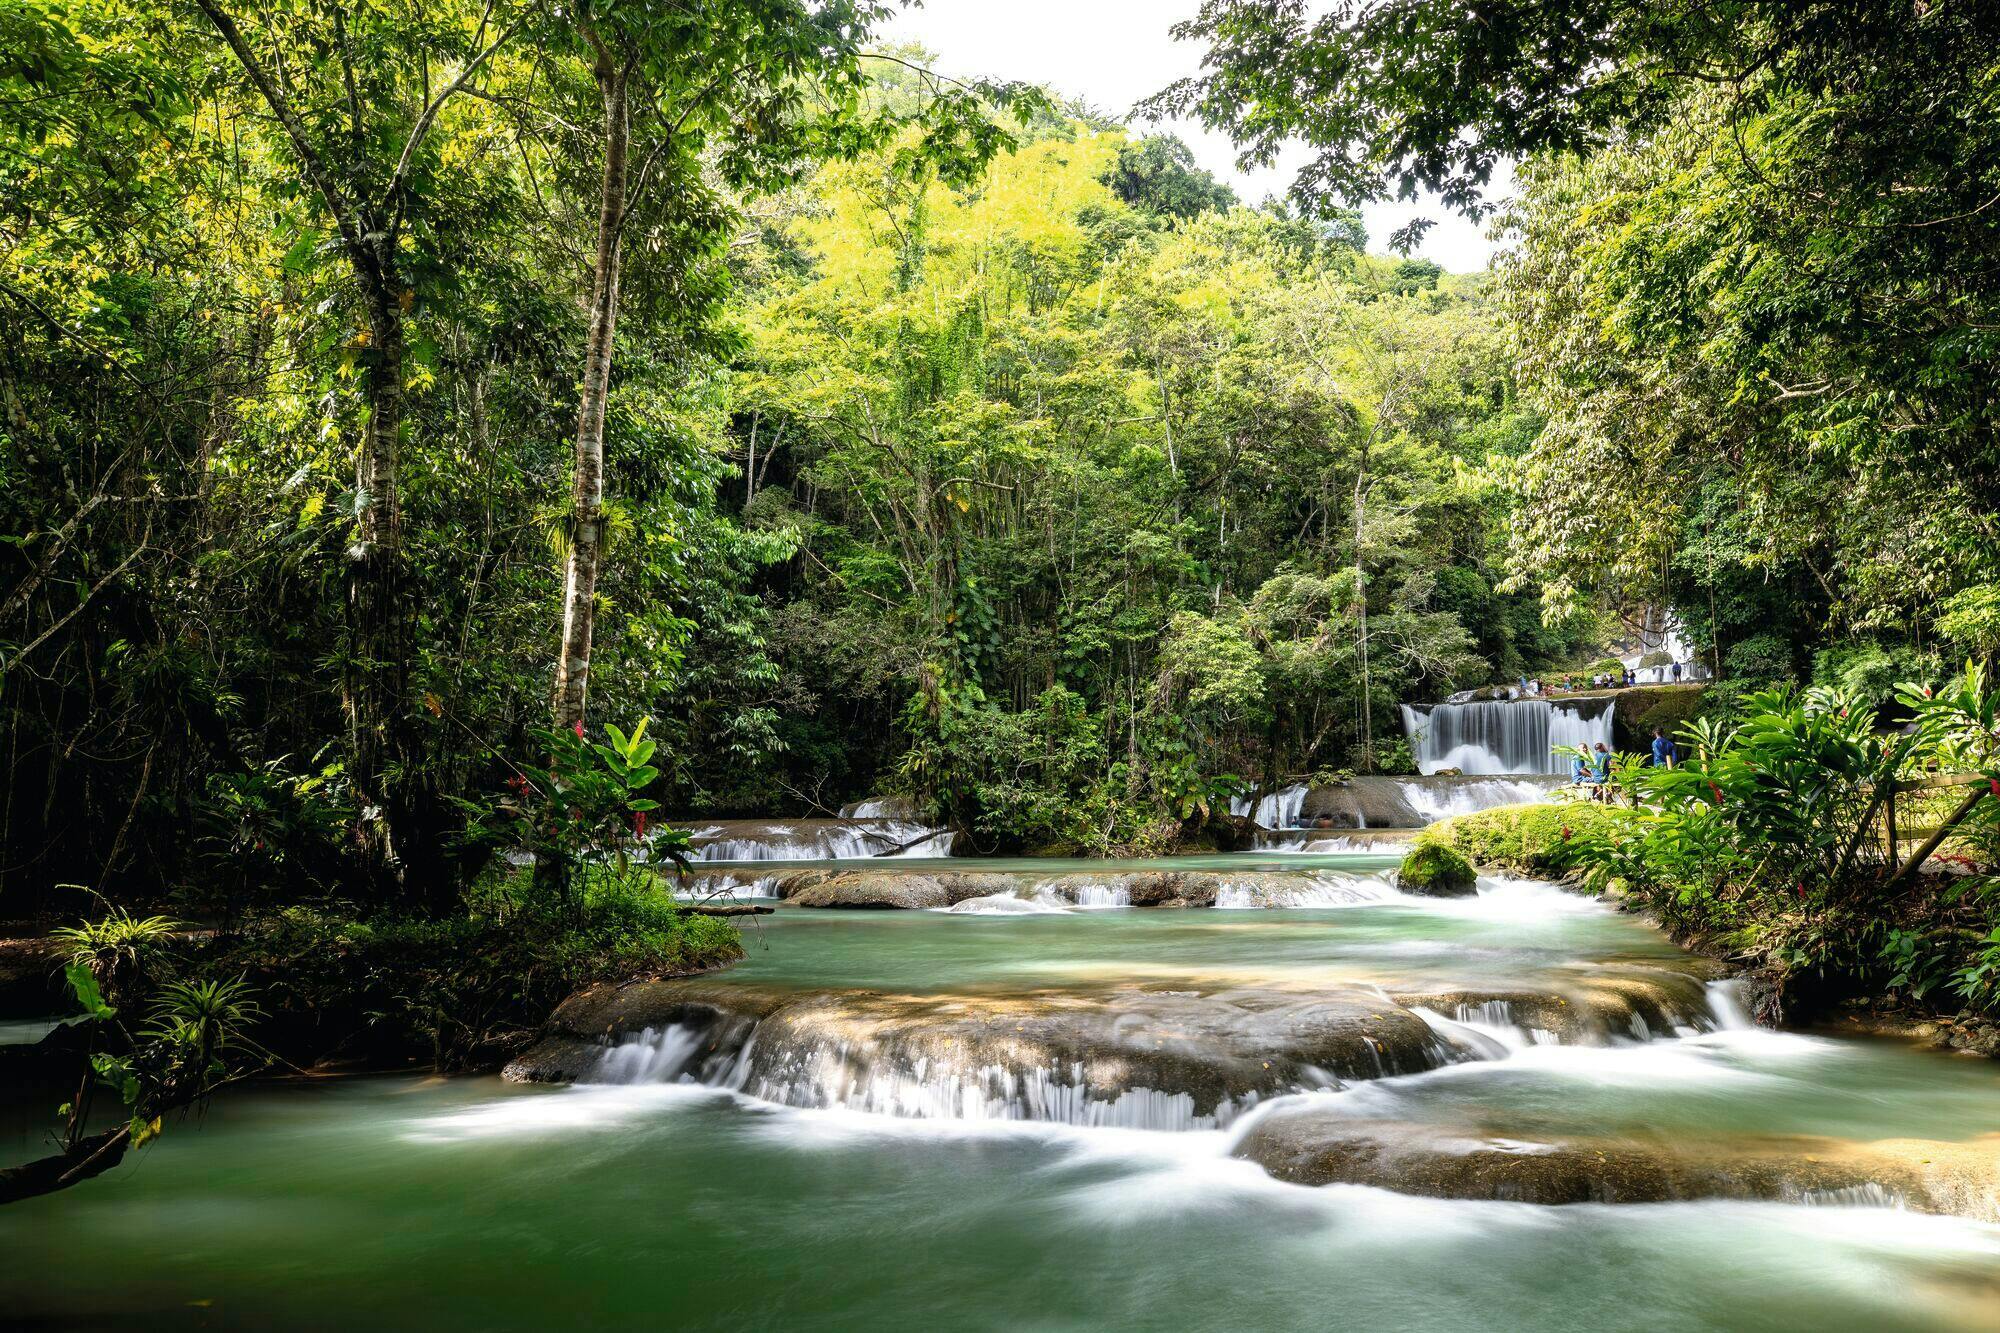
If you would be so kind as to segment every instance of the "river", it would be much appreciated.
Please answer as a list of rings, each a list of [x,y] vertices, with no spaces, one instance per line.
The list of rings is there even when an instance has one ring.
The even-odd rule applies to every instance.
[[[841,912],[784,908],[747,926],[748,960],[687,992],[741,1026],[678,1023],[627,1032],[577,1087],[397,1075],[272,1083],[232,1093],[103,1180],[0,1211],[0,1305],[10,1320],[61,1327],[352,1327],[1761,1329],[2000,1328],[2000,1237],[1979,1170],[1940,1216],[1883,1188],[1810,1189],[1811,1173],[1849,1159],[1938,1163],[1990,1151],[2000,1122],[2000,1070],[1883,1042],[1764,1032],[1741,1023],[1726,987],[1637,920],[1546,885],[1487,879],[1478,898],[1425,901],[1388,892],[1374,857],[1312,862],[1348,905],[1307,909],[1087,909],[1024,891],[1025,910]],[[1667,1183],[1676,1201],[1540,1204],[1504,1198],[1517,1181],[1456,1170],[1479,1153],[1506,1163],[1569,1156],[1606,1164],[1590,1189],[1621,1198]],[[1285,1183],[1327,1173],[1379,1174],[1399,1185]],[[1797,1150],[1805,1187],[1765,1167]],[[10,1157],[36,1146],[16,1129]]]

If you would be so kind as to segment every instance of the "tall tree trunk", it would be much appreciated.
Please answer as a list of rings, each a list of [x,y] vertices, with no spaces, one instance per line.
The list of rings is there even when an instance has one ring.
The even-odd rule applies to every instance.
[[[1362,760],[1364,771],[1372,773],[1376,768],[1372,729],[1372,683],[1370,667],[1367,588],[1362,546],[1365,514],[1365,497],[1368,461],[1365,447],[1353,495],[1354,565],[1356,577],[1357,653],[1361,679]]]
[[[370,338],[364,381],[368,418],[356,458],[357,536],[348,553],[348,614],[351,645],[343,694],[350,739],[349,774],[360,810],[360,836],[365,857],[385,889],[405,882],[404,848],[425,840],[417,829],[406,826],[415,806],[407,787],[417,781],[406,706],[411,648],[404,611],[403,549],[399,478],[403,391],[404,327],[393,257],[376,251],[363,279]],[[403,782],[391,784],[388,774],[401,769]]]
[[[604,423],[614,348],[620,272],[620,234],[627,204],[626,181],[629,138],[627,95],[630,73],[601,42],[597,44],[596,74],[605,112],[605,151],[592,305],[576,443],[571,529],[565,579],[562,636],[554,685],[553,712],[557,727],[580,725],[585,715],[594,625],[594,602],[603,542]]]

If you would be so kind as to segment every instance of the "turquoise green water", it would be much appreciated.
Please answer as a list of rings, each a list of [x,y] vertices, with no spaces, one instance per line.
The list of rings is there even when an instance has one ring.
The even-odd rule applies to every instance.
[[[1400,897],[1356,906],[1315,910],[1155,910],[1081,911],[1024,916],[967,916],[929,912],[836,912],[786,908],[745,926],[746,959],[727,979],[807,987],[869,987],[923,992],[1077,988],[1123,983],[1230,982],[1305,989],[1355,981],[1411,990],[1540,983],[1582,977],[1603,961],[1680,959],[1680,951],[1638,921],[1545,885],[1489,882],[1489,892],[1474,900],[1423,900]]]
[[[1891,1209],[1728,1203],[1561,1207],[1416,1199],[1368,1188],[1284,1186],[1229,1154],[1236,1130],[1175,1133],[884,1117],[777,1107],[718,1090],[677,1084],[532,1089],[490,1079],[366,1078],[256,1087],[229,1095],[112,1174],[71,1191],[0,1210],[0,1323],[56,1328],[1351,1329],[1990,1329],[2000,1326],[2000,1227]],[[1539,886],[1492,885],[1476,902],[1387,901],[1329,911],[1079,912],[1028,917],[780,912],[753,935],[743,980],[906,989],[1077,988],[1135,979],[1200,989],[1222,979],[1308,987],[1361,977],[1562,979],[1618,959],[1667,959],[1672,949],[1635,921]],[[1485,1124],[1522,1134],[1580,1129],[1669,1138],[1795,1133],[1969,1139],[2000,1127],[2000,1076],[1991,1065],[1882,1044],[1735,1030],[1606,1047],[1517,1050],[1501,1058],[1312,1095],[1312,1103],[1371,1118]],[[39,1141],[14,1123],[0,1160],[31,1156]]]
[[[490,1080],[375,1079],[235,1096],[109,1179],[0,1214],[0,1297],[11,1317],[60,1328],[562,1328],[1727,1329],[1990,1329],[2000,1312],[2000,1230],[1880,1210],[1725,1204],[1558,1208],[1419,1200],[1367,1189],[1285,1187],[1222,1155],[1222,1135],[954,1126],[758,1108],[703,1089],[518,1089]]]
[[[1406,845],[1389,843],[1386,851],[1320,853],[1244,852],[1117,860],[1055,857],[935,858],[906,857],[809,860],[704,861],[692,863],[697,870],[728,870],[779,873],[802,869],[827,869],[908,872],[940,871],[1110,875],[1131,871],[1226,871],[1265,868],[1271,869],[1371,871],[1396,866],[1408,849]]]

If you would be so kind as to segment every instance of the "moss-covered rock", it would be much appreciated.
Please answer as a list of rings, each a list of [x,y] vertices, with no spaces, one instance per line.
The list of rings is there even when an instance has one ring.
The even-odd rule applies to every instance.
[[[1653,728],[1657,726],[1670,736],[1674,735],[1700,712],[1706,686],[1699,684],[1663,684],[1635,686],[1616,692],[1613,719],[1613,744],[1622,752],[1649,754]]]
[[[1378,1078],[1433,1069],[1451,1056],[1427,1023],[1370,988],[1335,988],[1309,993],[1241,988],[1206,994],[1117,986],[1091,993],[896,994],[850,989],[816,990],[709,979],[588,989],[558,1007],[536,1045],[504,1071],[510,1081],[551,1082],[627,1077],[646,1054],[621,1047],[649,1044],[673,1026],[699,1037],[679,1072],[700,1082],[723,1082],[765,1100],[800,1106],[843,1106],[898,1115],[958,1117],[970,1098],[983,1099],[991,1115],[1184,1129],[1225,1122],[1243,1107],[1281,1093],[1328,1086],[1333,1080]]]
[[[1430,896],[1467,896],[1476,892],[1476,873],[1465,857],[1450,847],[1437,842],[1421,842],[1405,856],[1397,874],[1397,886],[1402,892]]]
[[[1599,831],[1636,818],[1636,812],[1621,806],[1593,804],[1581,800],[1496,807],[1450,818],[1427,827],[1419,836],[1419,845],[1432,844],[1446,846],[1477,865],[1496,867],[1536,876],[1558,877],[1577,866],[1576,839],[1586,833]]]

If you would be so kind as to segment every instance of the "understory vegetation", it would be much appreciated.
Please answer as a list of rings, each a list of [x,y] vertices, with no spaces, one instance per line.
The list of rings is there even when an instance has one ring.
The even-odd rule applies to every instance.
[[[1976,663],[1941,690],[1906,684],[1897,695],[1907,725],[1887,730],[1872,705],[1835,687],[1766,691],[1743,700],[1741,721],[1699,720],[1682,731],[1682,760],[1676,768],[1620,764],[1612,803],[1590,802],[1580,792],[1562,803],[1507,807],[1455,817],[1425,830],[1418,843],[1451,847],[1476,862],[1539,875],[1575,878],[1588,888],[1640,904],[1681,938],[1697,940],[1765,973],[1771,1016],[1811,1017],[1839,999],[1891,994],[1917,1005],[2000,1013],[2000,783],[2000,695]]]

